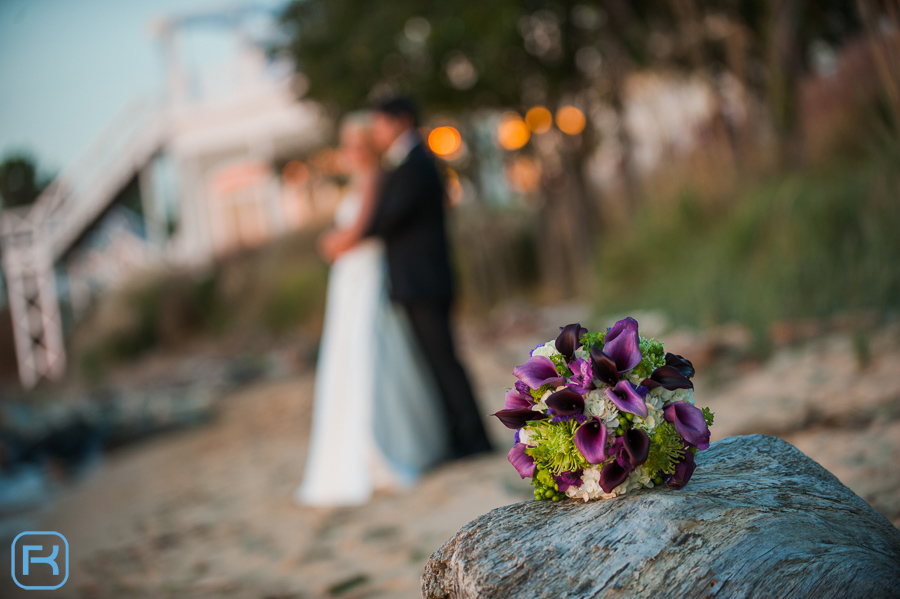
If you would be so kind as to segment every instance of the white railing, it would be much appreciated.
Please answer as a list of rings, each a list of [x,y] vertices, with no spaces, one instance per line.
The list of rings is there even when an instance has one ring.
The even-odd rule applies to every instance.
[[[55,286],[54,264],[108,208],[127,184],[151,159],[164,143],[167,134],[165,113],[153,104],[142,103],[129,106],[81,157],[58,176],[31,207],[4,211],[0,216],[0,238],[20,374],[23,386],[32,387],[42,378],[56,379],[63,375],[65,365],[65,352]]]
[[[38,199],[32,208],[31,219],[37,229],[41,229],[54,261],[63,254],[113,201],[120,191],[160,148],[165,138],[166,121],[164,113],[153,103],[141,102],[128,107],[76,162],[62,172]]]

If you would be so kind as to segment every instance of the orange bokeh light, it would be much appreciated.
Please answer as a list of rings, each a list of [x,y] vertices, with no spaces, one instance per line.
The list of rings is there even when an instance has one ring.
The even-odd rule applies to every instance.
[[[507,150],[516,150],[524,146],[530,139],[531,131],[525,121],[516,112],[508,112],[501,115],[497,130],[497,140],[501,147]]]
[[[557,111],[556,118],[556,123],[558,128],[565,133],[571,135],[576,135],[580,133],[584,130],[586,123],[586,119],[584,113],[579,109],[573,106],[563,106]]]
[[[439,156],[448,156],[453,154],[458,151],[461,146],[461,136],[456,128],[449,126],[443,126],[433,129],[428,136],[428,145],[432,152]]]
[[[507,183],[512,190],[521,193],[532,193],[537,190],[540,182],[541,172],[540,164],[531,158],[519,155],[511,162],[507,165],[506,170]]]
[[[525,121],[533,133],[540,134],[547,132],[551,127],[553,122],[552,113],[546,108],[542,106],[534,106],[528,110],[525,117]]]

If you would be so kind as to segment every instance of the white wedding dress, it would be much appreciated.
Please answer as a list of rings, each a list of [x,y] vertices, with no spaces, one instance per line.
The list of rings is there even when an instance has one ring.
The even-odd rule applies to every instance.
[[[311,437],[302,484],[296,490],[295,499],[304,505],[327,506],[359,505],[368,501],[375,489],[412,486],[422,472],[447,457],[449,444],[432,376],[417,348],[405,313],[388,298],[385,250],[380,239],[367,239],[338,258],[332,266],[328,286],[325,319],[316,374]],[[335,218],[337,227],[348,227],[355,221],[362,201],[357,195],[348,195],[338,207]]]

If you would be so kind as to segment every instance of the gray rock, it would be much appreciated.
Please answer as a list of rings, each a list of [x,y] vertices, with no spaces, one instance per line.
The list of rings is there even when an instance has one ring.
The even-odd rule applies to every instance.
[[[570,500],[557,503],[529,501],[496,509],[465,526],[430,557],[421,582],[425,599],[464,598],[658,598],[743,597],[804,599],[900,597],[900,531],[830,473],[791,445],[775,437],[754,435],[720,440],[698,455],[698,466],[690,483],[679,492],[664,487],[629,493],[614,500],[586,503]]]

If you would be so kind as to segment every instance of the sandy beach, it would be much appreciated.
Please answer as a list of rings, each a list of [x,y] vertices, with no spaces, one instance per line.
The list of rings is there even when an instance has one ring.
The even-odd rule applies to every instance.
[[[33,525],[65,533],[71,548],[71,577],[54,597],[143,597],[376,598],[412,599],[419,596],[419,576],[429,555],[466,522],[496,507],[529,499],[532,490],[506,462],[505,448],[510,441],[506,429],[492,421],[490,430],[499,448],[495,454],[445,465],[426,476],[415,489],[379,494],[366,507],[311,510],[292,503],[292,493],[303,473],[314,379],[308,372],[250,383],[222,398],[213,422],[145,440],[110,453],[88,475],[68,485],[43,509],[17,516],[22,526]],[[710,361],[709,376],[699,375],[696,385],[697,400],[717,413],[712,438],[760,432],[781,436],[821,463],[896,525],[900,525],[900,379],[900,336],[895,326],[871,338],[871,362],[860,366],[848,335],[837,333],[778,350],[766,363],[750,367]],[[486,414],[501,407],[504,388],[512,383],[510,372],[540,337],[532,332],[516,335],[466,329],[461,343]],[[675,334],[667,348],[704,354],[702,338]],[[35,596],[2,585],[0,591],[2,597]]]

